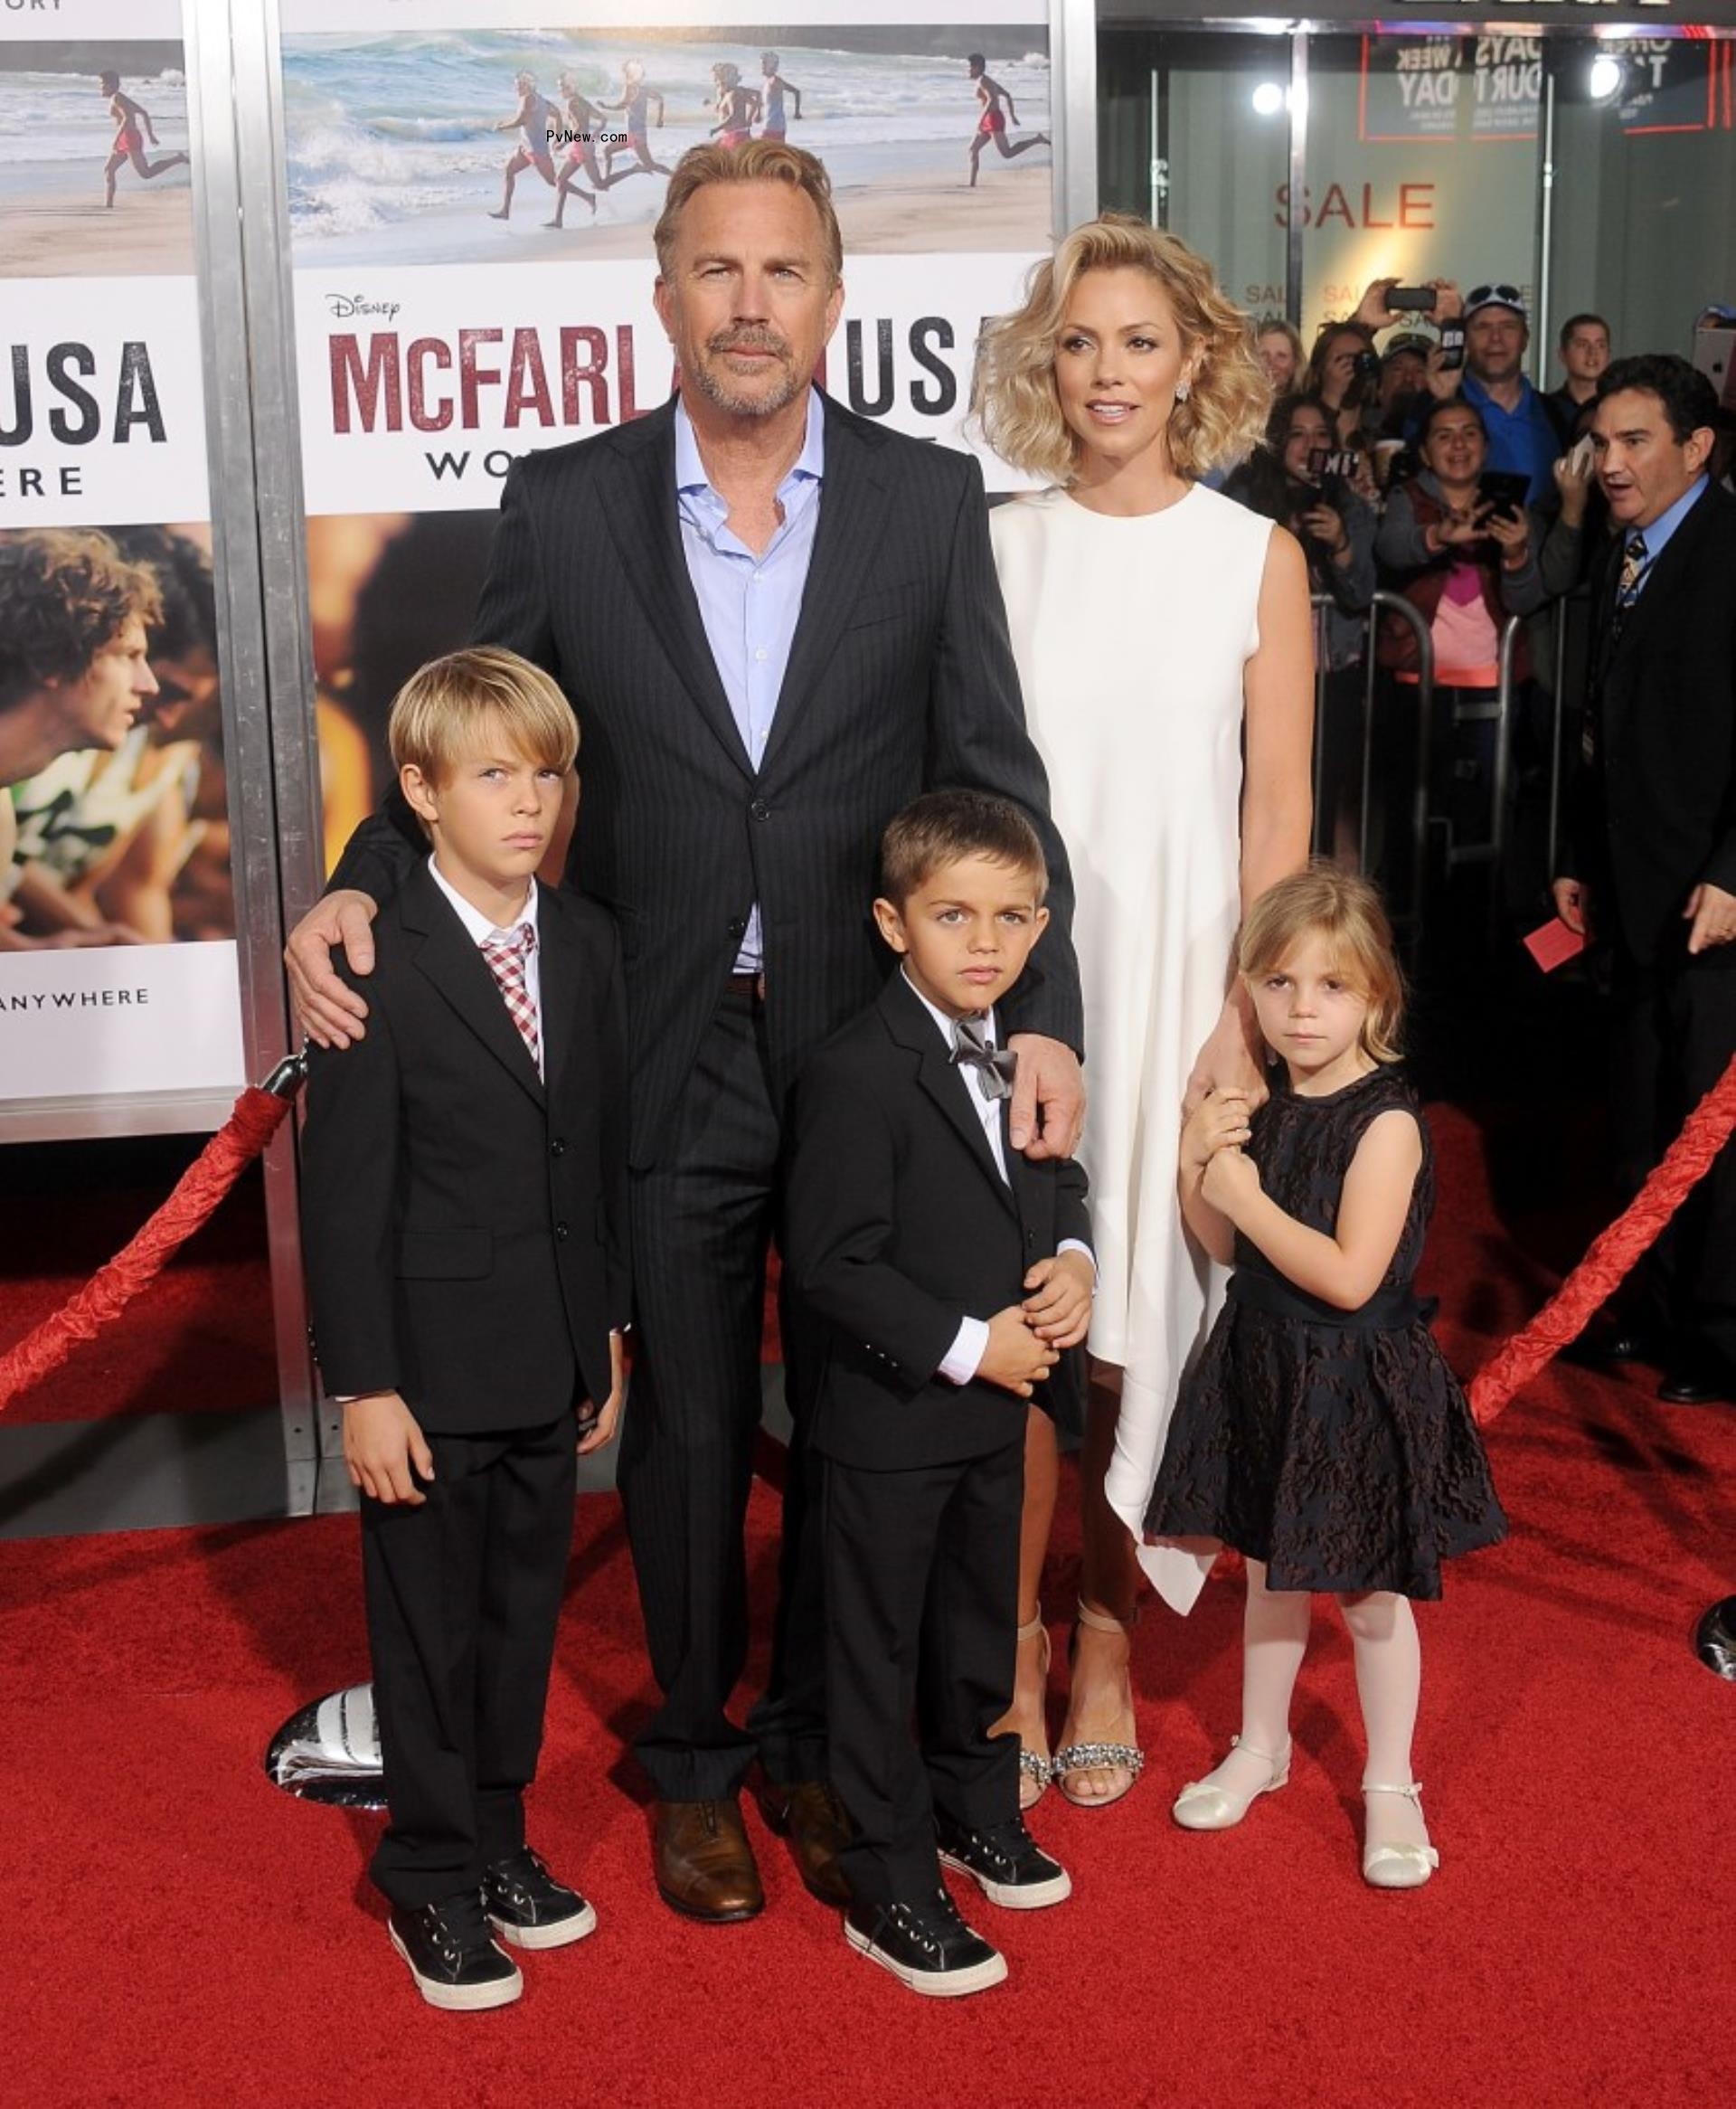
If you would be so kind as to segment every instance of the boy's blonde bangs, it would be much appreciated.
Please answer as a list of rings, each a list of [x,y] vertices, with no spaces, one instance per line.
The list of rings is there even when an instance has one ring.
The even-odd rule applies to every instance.
[[[561,689],[547,673],[519,655],[497,647],[462,649],[424,665],[403,685],[392,705],[388,727],[389,748],[396,769],[413,766],[430,782],[439,783],[463,760],[504,745],[539,766],[564,772],[572,767],[579,747],[579,726]]]
[[[1363,1049],[1376,1062],[1399,1060],[1405,994],[1402,978],[1394,952],[1391,925],[1376,889],[1368,882],[1322,860],[1277,883],[1260,896],[1245,918],[1237,944],[1238,971],[1249,980],[1280,969],[1300,941],[1317,935],[1330,950],[1335,969],[1363,995],[1368,1008],[1360,1035]]]
[[[991,321],[979,341],[971,408],[992,448],[1012,466],[1056,484],[1070,485],[1076,476],[1079,442],[1061,414],[1054,374],[1057,344],[1074,288],[1084,274],[1096,270],[1137,268],[1156,279],[1167,294],[1187,349],[1200,359],[1188,398],[1175,404],[1165,432],[1172,466],[1190,479],[1243,458],[1262,436],[1272,389],[1255,351],[1250,317],[1220,289],[1212,266],[1177,237],[1127,213],[1108,213],[1073,230],[1029,275],[1025,302],[1018,310]]]

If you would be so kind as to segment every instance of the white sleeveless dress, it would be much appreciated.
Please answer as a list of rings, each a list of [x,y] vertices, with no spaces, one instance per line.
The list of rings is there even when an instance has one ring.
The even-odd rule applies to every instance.
[[[1048,771],[1053,817],[1070,856],[1076,896],[1074,929],[1084,996],[1088,1112],[1080,1158],[1089,1175],[1099,1285],[1090,1351],[1126,1373],[1108,1499],[1138,1541],[1142,1564],[1165,1599],[1184,1612],[1198,1594],[1211,1555],[1180,1545],[1145,1545],[1141,1529],[1183,1371],[1211,1329],[1224,1279],[1184,1234],[1176,1190],[1181,1104],[1191,1064],[1221,1015],[1239,910],[1243,667],[1258,646],[1258,605],[1271,524],[1199,485],[1165,512],[1126,519],[1093,513],[1056,487],[995,509],[990,528],[1031,732]]]

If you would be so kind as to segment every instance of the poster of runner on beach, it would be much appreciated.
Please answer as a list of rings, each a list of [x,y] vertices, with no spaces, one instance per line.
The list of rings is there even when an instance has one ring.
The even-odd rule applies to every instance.
[[[66,41],[24,34],[10,17],[0,18],[0,278],[192,273],[194,265],[186,90],[177,5],[139,0],[116,14],[120,36]],[[171,35],[149,37],[146,30],[162,27]]]
[[[1042,9],[1005,7],[998,21],[901,24],[898,6],[791,7],[778,24],[727,19],[746,11],[703,5],[620,9],[618,26],[599,25],[609,8],[544,6],[542,27],[512,26],[525,5],[418,8],[415,31],[306,30],[327,14],[354,23],[359,9],[324,0],[287,0],[282,49],[288,211],[298,265],[556,261],[642,257],[669,169],[685,148],[705,141],[780,136],[822,156],[829,170],[847,253],[1033,250],[1048,238],[1051,173],[1048,34]],[[467,17],[465,26],[434,27],[446,15]]]

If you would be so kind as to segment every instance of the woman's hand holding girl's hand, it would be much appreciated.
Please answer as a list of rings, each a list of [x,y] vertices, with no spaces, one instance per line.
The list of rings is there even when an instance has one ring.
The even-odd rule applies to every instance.
[[[1210,1090],[1184,1125],[1180,1159],[1184,1170],[1200,1172],[1214,1157],[1227,1148],[1239,1148],[1250,1139],[1251,1110],[1247,1093],[1233,1087]]]
[[[1202,1178],[1201,1194],[1205,1202],[1233,1225],[1240,1211],[1262,1192],[1257,1165],[1238,1147],[1219,1149],[1208,1160]]]
[[[1184,1120],[1190,1119],[1211,1091],[1241,1092],[1251,1111],[1258,1108],[1269,1095],[1261,1065],[1249,1037],[1253,1030],[1251,1008],[1245,1018],[1233,996],[1225,1005],[1216,1026],[1196,1057],[1185,1086],[1183,1106]]]

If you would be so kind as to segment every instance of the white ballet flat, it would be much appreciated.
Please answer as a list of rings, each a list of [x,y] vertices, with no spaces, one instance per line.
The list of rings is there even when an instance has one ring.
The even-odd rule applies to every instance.
[[[1427,1883],[1439,1864],[1439,1855],[1432,1844],[1423,1846],[1391,1841],[1365,1842],[1361,1864],[1363,1879],[1372,1886],[1387,1889],[1416,1888]],[[1420,1783],[1414,1782],[1408,1785],[1365,1783],[1361,1790],[1365,1796],[1375,1793],[1394,1794],[1409,1800],[1420,1814]]]
[[[1287,1745],[1281,1758],[1249,1745],[1243,1746],[1239,1736],[1231,1738],[1231,1750],[1244,1746],[1250,1756],[1260,1759],[1272,1768],[1267,1780],[1241,1795],[1211,1782],[1192,1782],[1185,1783],[1171,1810],[1175,1821],[1184,1828],[1200,1831],[1222,1830],[1235,1826],[1244,1819],[1253,1800],[1285,1786],[1289,1775],[1291,1746]]]

